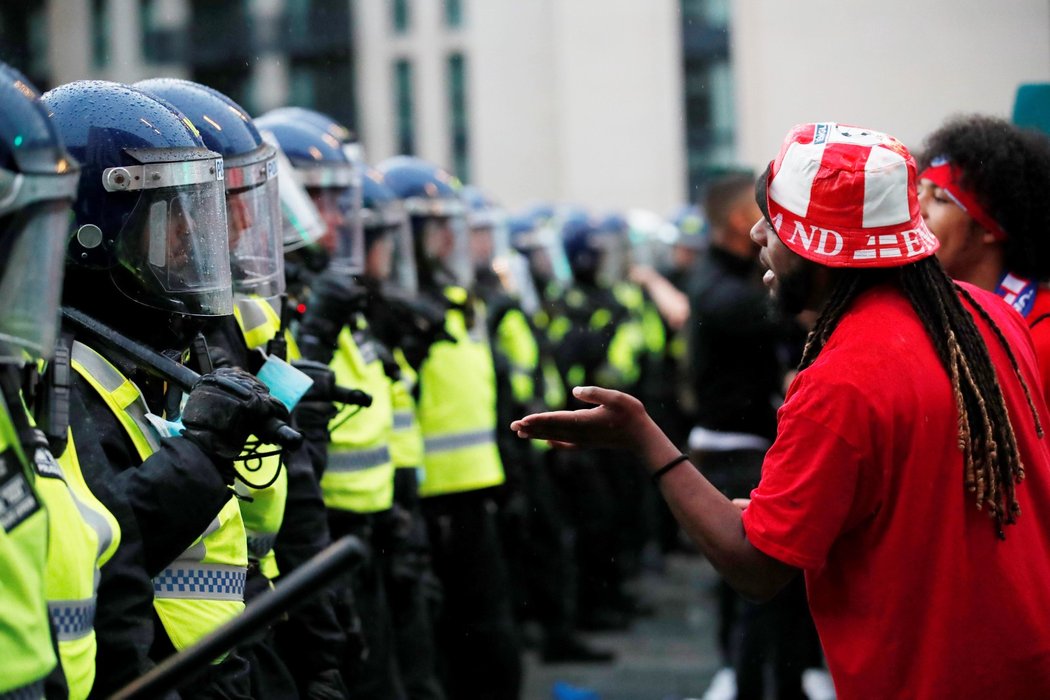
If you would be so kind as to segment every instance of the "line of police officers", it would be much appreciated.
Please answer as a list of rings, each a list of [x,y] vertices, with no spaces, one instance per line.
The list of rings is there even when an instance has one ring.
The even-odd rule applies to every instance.
[[[242,612],[244,605],[339,537],[351,533],[367,544],[371,555],[346,578],[214,662],[171,697],[216,698],[515,698],[521,685],[521,619],[539,622],[545,660],[607,661],[611,655],[583,644],[576,630],[622,628],[642,606],[624,590],[659,519],[653,496],[616,454],[568,455],[514,439],[505,425],[524,412],[567,405],[565,383],[656,389],[670,353],[666,327],[623,272],[624,221],[539,209],[509,220],[478,192],[463,192],[452,175],[416,158],[396,157],[368,170],[351,132],[318,112],[287,107],[253,119],[230,99],[202,84],[159,78],[131,86],[101,81],[70,82],[41,96],[15,69],[0,65],[0,390],[0,699],[105,697]],[[179,361],[201,374],[188,392],[164,372],[73,324],[58,324],[60,303],[168,361]],[[288,440],[288,424],[305,439]]]

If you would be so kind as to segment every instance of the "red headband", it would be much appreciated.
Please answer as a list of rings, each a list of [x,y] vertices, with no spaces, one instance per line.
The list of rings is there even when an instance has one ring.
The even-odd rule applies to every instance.
[[[920,179],[927,179],[946,192],[954,202],[998,241],[1003,241],[1008,237],[1006,232],[985,210],[978,201],[974,193],[960,185],[958,181],[958,171],[950,162],[943,158],[938,158],[933,161],[929,167],[920,174]]]

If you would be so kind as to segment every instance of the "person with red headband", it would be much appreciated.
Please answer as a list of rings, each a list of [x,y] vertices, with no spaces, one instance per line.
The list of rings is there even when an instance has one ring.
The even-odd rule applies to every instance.
[[[617,447],[633,451],[651,474],[681,524],[720,573],[746,597],[767,600],[801,571],[839,698],[1000,699],[1050,697],[1050,454],[1043,433],[1050,415],[1038,389],[1038,369],[1023,320],[988,291],[949,278],[934,254],[940,245],[920,214],[916,162],[900,141],[876,131],[830,123],[798,125],[788,133],[779,154],[756,183],[756,199],[764,214],[752,230],[774,299],[788,314],[808,310],[820,313],[778,417],[778,429],[749,502],[732,503],[691,466],[633,396],[597,387],[575,387],[574,395],[594,408],[529,415],[510,425],[521,438],[546,439],[561,447]]]
[[[1026,318],[1040,365],[1044,395],[1050,404],[1050,288],[1046,284],[1050,277],[1050,209],[1043,201],[1050,189],[1050,140],[1043,134],[1022,129],[1001,119],[978,114],[954,118],[927,137],[920,160],[919,203],[925,222],[941,243],[938,257],[949,276],[996,293]]]

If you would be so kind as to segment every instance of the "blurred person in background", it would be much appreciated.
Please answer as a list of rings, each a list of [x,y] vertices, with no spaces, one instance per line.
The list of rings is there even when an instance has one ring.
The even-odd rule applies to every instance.
[[[750,229],[761,213],[754,199],[754,176],[741,171],[717,178],[708,185],[703,208],[708,217],[710,237],[708,251],[691,273],[687,360],[695,405],[695,423],[688,440],[692,461],[712,484],[730,498],[745,498],[759,482],[764,457],[776,434],[776,410],[782,400],[785,367],[783,353],[790,340],[785,319],[770,303],[761,281],[758,260],[759,247],[751,240]],[[772,664],[775,698],[802,698],[801,675],[807,663],[804,653],[808,646],[799,636],[811,631],[802,583],[796,579],[770,603],[758,605],[744,601],[724,579],[718,586],[719,615],[718,639],[724,665],[705,696],[708,700],[735,697],[745,700],[763,697],[766,660]]]
[[[926,224],[942,244],[937,255],[949,276],[998,294],[1026,319],[1040,364],[1044,396],[1050,397],[1050,266],[1050,210],[1042,202],[1050,187],[1050,138],[1041,133],[1019,128],[1000,118],[978,115],[954,117],[927,137],[919,160],[920,172],[919,201]]]

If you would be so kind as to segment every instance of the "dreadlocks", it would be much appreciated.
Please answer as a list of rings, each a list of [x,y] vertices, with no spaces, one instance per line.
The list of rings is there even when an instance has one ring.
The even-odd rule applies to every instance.
[[[1038,435],[1042,438],[1043,430],[1029,390],[1015,357],[1002,333],[987,313],[968,292],[949,278],[935,257],[931,256],[915,263],[889,270],[843,271],[806,343],[799,369],[805,369],[816,359],[846,311],[861,292],[882,280],[894,280],[906,295],[932,341],[941,362],[950,378],[958,414],[958,445],[963,454],[965,487],[974,495],[978,511],[986,508],[995,523],[1000,538],[1005,538],[1003,526],[1014,523],[1021,510],[1016,495],[1016,486],[1025,476],[1014,432],[995,370],[986,345],[972,317],[960,300],[962,295],[993,330],[1009,358],[1012,367],[1023,388]]]

